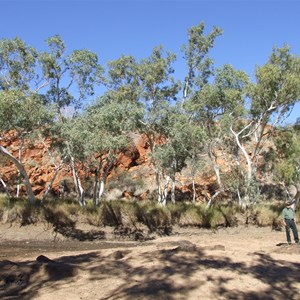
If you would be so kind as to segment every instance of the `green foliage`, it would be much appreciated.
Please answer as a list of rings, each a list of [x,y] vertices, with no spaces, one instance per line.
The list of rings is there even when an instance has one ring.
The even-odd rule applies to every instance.
[[[196,205],[188,203],[170,204],[164,207],[154,202],[147,201],[141,202],[115,201],[103,201],[99,207],[95,208],[92,203],[85,208],[80,207],[77,201],[71,200],[67,201],[55,200],[42,207],[29,205],[24,199],[12,199],[9,203],[4,195],[0,195],[0,219],[2,222],[17,223],[24,225],[33,224],[46,221],[54,226],[58,232],[64,233],[68,232],[68,236],[73,236],[76,232],[76,222],[87,222],[92,225],[101,227],[108,226],[115,228],[119,234],[123,234],[129,238],[137,238],[137,235],[144,238],[149,236],[149,234],[154,233],[161,235],[170,234],[174,225],[214,229],[221,227],[232,227],[245,224],[251,224],[259,226],[277,226],[281,227],[280,214],[284,206],[279,203],[268,203],[252,206],[246,211],[242,211],[238,205],[217,205],[206,209],[204,205]]]
[[[183,46],[182,48],[188,69],[188,73],[185,80],[187,86],[191,88],[195,85],[202,86],[207,83],[210,76],[212,72],[211,67],[213,62],[208,55],[211,48],[213,48],[214,44],[216,38],[221,35],[223,31],[219,27],[214,27],[212,31],[206,36],[204,32],[205,28],[204,22],[202,22],[197,25],[192,27],[188,30],[188,44]]]
[[[263,117],[265,122],[268,122],[273,113],[277,113],[279,117],[282,117],[288,113],[296,101],[298,101],[300,94],[300,58],[292,55],[288,46],[285,46],[281,48],[274,48],[268,62],[264,65],[256,69],[256,85],[252,85],[249,91],[249,95],[252,99],[251,104],[251,113],[255,118]]]
[[[225,188],[233,194],[238,192],[253,199],[258,200],[257,173],[272,171],[278,181],[288,184],[299,182],[299,132],[295,129],[281,133],[276,142],[276,162],[267,169],[262,169],[257,159],[271,131],[266,134],[266,126],[272,121],[275,125],[290,112],[300,96],[300,58],[291,54],[290,47],[274,48],[266,64],[256,68],[256,82],[251,84],[247,74],[227,64],[217,69],[213,69],[213,61],[209,55],[217,37],[222,34],[222,30],[216,26],[206,35],[204,22],[188,29],[188,43],[182,48],[187,68],[187,75],[181,82],[174,79],[176,56],[160,46],[154,48],[149,56],[138,60],[132,56],[123,56],[107,64],[107,73],[99,63],[98,55],[86,49],[69,51],[60,35],[49,37],[46,41],[48,48],[41,53],[18,38],[0,40],[0,136],[14,129],[22,140],[39,130],[39,134],[31,136],[33,145],[42,132],[53,140],[51,146],[65,163],[69,163],[75,159],[75,166],[81,166],[88,173],[93,171],[93,178],[106,180],[107,174],[114,165],[118,153],[129,146],[132,133],[138,131],[146,136],[150,151],[151,165],[156,172],[157,186],[161,187],[165,176],[170,176],[175,184],[177,176],[190,161],[194,179],[205,154],[205,162],[210,162],[217,178],[216,188]],[[206,211],[201,214],[195,208],[187,217],[198,222],[197,215],[201,216],[201,225],[216,226],[224,216],[223,212]],[[13,161],[25,179],[27,174],[9,152],[1,146],[1,153]],[[255,131],[257,142],[252,149],[241,146],[250,141]],[[107,88],[102,95],[94,95],[96,86],[102,84]],[[223,176],[220,161],[224,162],[232,169]],[[241,156],[242,151],[247,161],[247,171]],[[30,191],[28,179],[25,183],[28,195]],[[182,90],[182,103],[178,103],[180,90]],[[138,182],[127,182],[126,185],[134,186]],[[245,103],[250,100],[250,110]],[[164,214],[158,208],[156,214]]]
[[[25,44],[26,43],[17,37],[11,40],[7,39],[1,39],[0,42],[0,89],[5,91],[10,90],[17,90],[26,91],[30,89],[30,83],[34,77],[35,73],[35,69],[37,57],[37,51],[32,47]]]
[[[300,149],[299,132],[296,127],[286,127],[288,128],[279,129],[277,137],[275,139],[276,151],[276,155],[274,171],[275,176],[278,181],[283,183],[287,186],[291,184],[295,184],[299,183],[300,179],[300,161],[299,157]]]
[[[280,215],[281,211],[284,207],[279,205],[277,207],[267,204],[261,204],[253,207],[252,208],[250,213],[253,224],[260,226],[271,226],[276,223],[278,223],[278,220],[280,220]]]
[[[34,93],[25,95],[21,90],[16,91],[14,90],[12,91],[0,91],[0,132],[6,132],[10,130],[17,130],[21,134],[25,133],[30,132],[35,129],[39,129],[43,126],[49,123],[52,119],[53,114],[50,108],[45,106],[43,98],[38,95]]]
[[[201,227],[203,223],[203,219],[202,216],[203,208],[200,206],[190,205],[186,207],[184,211],[180,214],[179,223],[180,226],[196,226]]]
[[[9,223],[18,223],[22,226],[28,225],[30,224],[34,224],[43,220],[40,209],[38,207],[31,204],[26,201],[26,199],[20,198],[13,198],[9,199],[5,196],[0,196],[0,219],[2,219],[2,222]]]
[[[220,205],[206,209],[205,205],[185,204],[176,204],[174,207],[168,206],[171,212],[172,218],[175,224],[179,224],[181,226],[195,226],[205,228],[229,227],[238,226],[237,215],[239,211],[237,206],[224,206]]]

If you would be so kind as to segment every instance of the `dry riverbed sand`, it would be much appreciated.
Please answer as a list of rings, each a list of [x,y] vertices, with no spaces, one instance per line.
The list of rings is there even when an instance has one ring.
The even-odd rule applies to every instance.
[[[259,299],[300,299],[300,245],[286,245],[285,231],[272,231],[270,227],[240,227],[219,229],[214,231],[195,228],[175,228],[170,236],[156,237],[151,241],[137,242],[108,239],[100,241],[76,241],[54,234],[52,229],[41,224],[20,227],[16,225],[2,224],[0,236],[0,299],[31,299],[56,300],[133,299]],[[92,230],[86,224],[80,230]]]

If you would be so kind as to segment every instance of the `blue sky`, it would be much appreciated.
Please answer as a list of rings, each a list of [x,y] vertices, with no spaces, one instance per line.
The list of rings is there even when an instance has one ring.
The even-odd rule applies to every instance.
[[[175,67],[177,76],[183,79],[185,68],[180,50],[182,45],[187,42],[187,29],[204,20],[208,32],[215,25],[223,29],[224,33],[217,40],[211,55],[214,59],[217,67],[228,62],[238,69],[244,70],[253,78],[255,66],[264,64],[272,50],[273,46],[282,46],[287,43],[295,55],[300,55],[300,0],[241,0],[237,1],[221,0],[139,0],[105,0],[67,0],[63,1],[55,0],[12,0],[8,1],[0,0],[0,38],[13,38],[17,36],[41,51],[45,46],[44,39],[55,34],[59,34],[65,42],[69,50],[86,48],[98,54],[101,64],[105,65],[109,61],[119,58],[122,54],[134,56],[138,59],[149,56],[153,48],[158,45],[163,45],[165,49],[177,54],[177,61]],[[300,105],[296,106],[289,120],[293,123],[300,115]]]

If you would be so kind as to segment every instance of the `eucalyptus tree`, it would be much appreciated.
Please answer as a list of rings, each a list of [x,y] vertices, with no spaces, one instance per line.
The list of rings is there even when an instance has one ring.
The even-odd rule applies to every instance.
[[[195,159],[204,144],[205,134],[203,130],[191,122],[189,115],[183,112],[178,105],[169,109],[167,123],[165,126],[165,131],[164,135],[165,141],[163,145],[158,145],[154,151],[153,156],[155,158],[156,164],[162,172],[167,178],[166,183],[163,189],[161,201],[165,206],[167,198],[169,181],[171,181],[171,199],[172,203],[175,203],[176,193],[175,194],[176,186],[176,174],[181,172],[187,165],[187,161]],[[194,177],[193,180],[193,201],[195,201],[195,192]]]
[[[300,191],[299,187],[300,185],[300,159],[299,155],[300,151],[300,145],[299,136],[300,130],[295,126],[285,126],[287,127],[278,128],[275,133],[275,144],[276,148],[274,157],[275,163],[273,172],[277,182],[278,182],[288,191],[288,186],[296,186],[298,194]]]
[[[203,85],[207,83],[212,73],[213,60],[209,56],[209,52],[214,46],[215,40],[218,36],[222,35],[223,31],[218,27],[214,26],[211,32],[205,35],[205,25],[203,21],[197,25],[192,27],[188,31],[188,43],[181,48],[184,54],[184,59],[186,60],[187,74],[184,79],[182,103],[184,104],[185,102],[195,90],[198,91]]]
[[[250,108],[249,112],[243,115],[243,120],[240,118],[233,118],[231,126],[231,131],[241,151],[246,162],[244,202],[246,206],[251,198],[255,201],[255,197],[251,197],[251,187],[257,183],[257,171],[259,164],[259,159],[266,144],[270,139],[276,126],[282,122],[289,114],[300,98],[300,58],[291,54],[289,47],[285,46],[281,48],[274,48],[270,57],[266,64],[256,68],[256,82],[250,85],[248,96],[250,100]],[[248,143],[248,149],[245,145],[246,139],[250,139],[252,143]]]
[[[145,107],[141,100],[143,87],[139,75],[139,64],[133,56],[126,56],[124,55],[118,59],[108,63],[108,69],[106,81],[106,84],[108,91],[101,100],[112,105],[121,105],[126,116],[126,118],[122,120],[123,128],[125,132],[137,130],[140,128],[145,111]]]
[[[174,71],[172,65],[175,60],[175,55],[164,51],[163,47],[159,46],[154,48],[150,57],[137,61],[131,56],[123,56],[119,59],[108,64],[109,68],[108,75],[108,86],[113,92],[113,98],[120,103],[122,103],[127,113],[127,123],[131,130],[137,130],[142,134],[144,134],[149,144],[152,168],[154,168],[158,193],[158,201],[162,202],[163,195],[162,182],[165,178],[156,162],[155,156],[153,154],[158,143],[162,142],[165,136],[167,130],[166,125],[171,101],[176,102],[176,96],[179,90],[179,83],[174,80],[172,76]]]
[[[84,192],[78,172],[76,170],[76,163],[72,154],[72,147],[68,140],[68,134],[64,129],[64,125],[67,121],[67,119],[75,117],[83,106],[84,102],[88,97],[93,96],[95,85],[100,84],[103,80],[103,69],[98,62],[98,56],[94,53],[86,49],[80,50],[75,50],[69,54],[66,53],[66,46],[62,39],[57,35],[46,39],[49,50],[40,54],[39,58],[43,72],[43,76],[47,81],[49,85],[46,95],[46,100],[55,107],[57,125],[52,128],[53,138],[57,137],[56,141],[63,141],[60,146],[62,153],[62,157],[66,155],[68,156],[73,175],[75,189],[78,196],[78,200],[81,205],[85,205]]]
[[[188,43],[182,47],[183,54],[186,62],[187,72],[183,83],[182,108],[184,108],[192,114],[194,120],[197,120],[197,108],[194,106],[196,98],[202,97],[203,98],[205,94],[211,94],[213,93],[212,89],[208,83],[213,74],[213,66],[214,62],[210,57],[210,51],[214,46],[216,38],[224,33],[220,28],[215,26],[208,34],[205,34],[205,25],[203,21],[197,25],[192,27],[188,31]],[[220,178],[218,171],[217,164],[213,164],[219,185],[221,185]],[[194,164],[193,168],[196,170],[195,166],[198,165],[197,154],[192,161]],[[200,123],[198,118],[198,124],[202,126],[206,126],[205,122]],[[213,157],[213,151],[210,151],[211,157],[211,161],[214,162]],[[206,129],[209,133],[209,128]],[[195,114],[192,112],[195,111]]]
[[[162,142],[165,138],[168,129],[167,124],[169,116],[169,109],[177,100],[177,95],[180,88],[180,84],[174,80],[172,75],[174,72],[172,65],[176,58],[174,54],[167,52],[165,53],[161,46],[153,49],[151,56],[145,59],[142,59],[138,66],[138,77],[140,84],[140,90],[141,92],[139,101],[144,105],[144,112],[143,119],[139,119],[139,129],[147,138],[151,154],[151,162],[154,169],[157,187],[158,199],[159,204],[164,202],[164,187],[169,179],[165,177],[156,160],[154,154],[157,144]]]
[[[79,117],[74,119],[74,122],[71,122],[72,126],[68,129],[69,139],[72,146],[74,156],[78,161],[82,161],[87,167],[89,173],[94,173],[93,190],[93,200],[94,206],[98,205],[104,192],[107,176],[117,160],[117,156],[125,147],[129,145],[129,137],[127,127],[129,107],[129,103],[119,102],[114,99],[114,92],[111,91],[99,98],[87,108],[85,112]],[[82,143],[83,139],[87,142]]]
[[[31,203],[35,203],[35,198],[30,181],[21,156],[23,140],[37,129],[44,125],[51,120],[51,111],[45,107],[45,100],[38,92],[44,84],[38,75],[36,67],[37,63],[38,53],[34,48],[27,45],[19,37],[11,40],[3,38],[0,42],[0,128],[1,140],[9,131],[14,130],[16,137],[20,140],[18,157],[15,157],[9,149],[1,145],[0,148],[0,153],[8,158],[16,167],[23,178],[25,185],[28,197]]]
[[[228,142],[230,142],[230,133],[229,120],[231,115],[239,115],[244,111],[246,87],[249,81],[248,77],[244,72],[236,70],[230,65],[225,65],[216,70],[211,82],[203,85],[201,89],[192,96],[187,103],[186,108],[191,115],[192,120],[206,132],[206,144],[205,151],[213,168],[218,188],[216,192],[218,194],[224,189],[219,162],[220,158],[229,165],[232,163],[227,153]]]

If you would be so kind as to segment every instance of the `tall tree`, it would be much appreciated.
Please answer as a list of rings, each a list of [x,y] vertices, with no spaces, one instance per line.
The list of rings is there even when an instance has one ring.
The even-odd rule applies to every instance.
[[[274,48],[270,57],[266,64],[256,68],[256,82],[250,86],[248,96],[251,102],[249,112],[243,115],[243,120],[240,118],[233,118],[231,127],[231,131],[235,138],[237,144],[241,151],[246,162],[245,183],[243,201],[243,205],[249,204],[250,200],[255,201],[256,197],[251,197],[252,185],[256,190],[257,174],[257,170],[259,166],[259,157],[266,143],[271,137],[276,125],[280,124],[289,114],[300,98],[300,58],[291,54],[289,47],[285,46],[281,48]],[[250,139],[252,143],[246,147],[244,142]],[[248,147],[252,144],[251,148]]]
[[[176,195],[176,175],[181,172],[184,167],[186,167],[188,159],[195,159],[203,145],[205,136],[205,134],[203,130],[191,122],[189,115],[183,112],[178,105],[169,109],[167,121],[165,125],[165,134],[164,132],[165,143],[161,145],[158,145],[153,154],[157,168],[159,165],[160,173],[165,174],[167,179],[165,186],[162,186],[163,193],[162,204],[165,205],[166,203],[168,191],[168,184],[171,183],[171,199],[172,203],[175,203]],[[195,190],[194,192],[194,198],[195,196]]]
[[[147,138],[150,148],[151,154],[154,153],[158,142],[165,138],[167,122],[169,115],[170,101],[176,102],[178,92],[180,87],[179,83],[175,81],[172,75],[174,72],[172,65],[176,58],[174,54],[167,52],[164,57],[164,52],[162,46],[154,48],[150,57],[142,60],[141,61],[138,67],[138,77],[140,82],[141,94],[140,100],[144,106],[144,118],[139,122],[141,126],[139,127],[141,131]],[[158,203],[164,203],[165,199],[165,191],[161,187],[162,180],[166,180],[167,183],[169,178],[165,178],[158,166],[154,154],[151,157],[151,162],[154,169],[156,179],[158,199]]]
[[[89,174],[93,173],[94,177],[93,188],[93,200],[94,206],[98,205],[103,194],[107,177],[112,168],[117,160],[117,156],[122,149],[129,144],[128,132],[126,131],[129,107],[115,100],[112,96],[113,93],[109,92],[108,95],[98,98],[96,102],[90,105],[87,109],[81,116],[74,119],[69,123],[68,130],[69,140],[73,150],[72,152],[77,161],[81,161],[88,169]]]
[[[46,109],[44,98],[37,94],[42,86],[36,69],[37,63],[37,52],[34,48],[27,45],[19,37],[11,40],[6,39],[0,40],[0,128],[1,138],[2,140],[8,131],[14,130],[16,136],[20,141],[19,155],[16,157],[6,148],[0,145],[0,153],[5,156],[15,165],[24,181],[28,197],[31,203],[35,203],[35,198],[30,181],[21,156],[22,150],[22,145],[25,137],[32,133],[35,129],[39,128],[51,119],[50,110]]]
[[[213,60],[209,56],[209,51],[213,48],[216,38],[221,35],[223,31],[218,27],[215,26],[212,31],[205,36],[205,25],[203,21],[197,25],[192,27],[188,31],[188,43],[182,47],[187,68],[187,74],[184,80],[183,89],[183,94],[182,101],[183,105],[185,102],[194,91],[194,89],[198,90],[201,89],[204,84],[208,83],[208,80],[212,74],[212,70]]]
[[[154,48],[150,57],[143,59],[138,63],[132,56],[123,56],[119,59],[109,63],[108,79],[109,85],[113,92],[113,98],[120,103],[122,103],[127,111],[127,118],[129,122],[131,130],[137,130],[146,137],[150,147],[151,157],[151,163],[156,175],[156,180],[158,197],[158,201],[162,204],[164,195],[161,182],[164,180],[164,176],[156,163],[155,155],[153,155],[157,145],[164,139],[167,131],[167,120],[171,101],[177,101],[176,97],[179,90],[179,83],[174,80],[172,76],[174,71],[172,65],[175,60],[175,55],[164,51],[163,47],[159,46]]]
[[[244,110],[245,100],[245,92],[248,82],[248,77],[244,72],[236,70],[230,65],[224,65],[224,66],[216,70],[211,82],[206,84],[188,100],[186,107],[191,114],[192,120],[204,129],[207,137],[206,144],[206,153],[208,157],[215,174],[218,188],[217,194],[224,189],[221,177],[221,173],[219,161],[220,156],[223,156],[222,161],[229,161],[228,157],[224,153],[229,149],[224,149],[228,146],[225,142],[230,134],[228,119],[230,115],[238,115]]]
[[[75,50],[71,53],[67,55],[65,45],[62,39],[57,35],[47,39],[47,43],[50,51],[41,53],[40,58],[44,76],[49,83],[49,88],[46,95],[48,102],[53,104],[55,108],[57,124],[54,131],[59,140],[63,140],[62,148],[65,153],[61,156],[68,155],[73,175],[75,189],[78,196],[78,200],[81,205],[85,205],[84,194],[84,190],[82,186],[80,178],[76,170],[76,164],[72,152],[72,147],[68,140],[68,133],[64,131],[64,124],[68,118],[75,117],[78,113],[79,109],[81,109],[86,99],[94,94],[94,88],[96,84],[100,84],[103,80],[103,69],[98,62],[98,56],[90,51],[85,49],[81,50]]]

